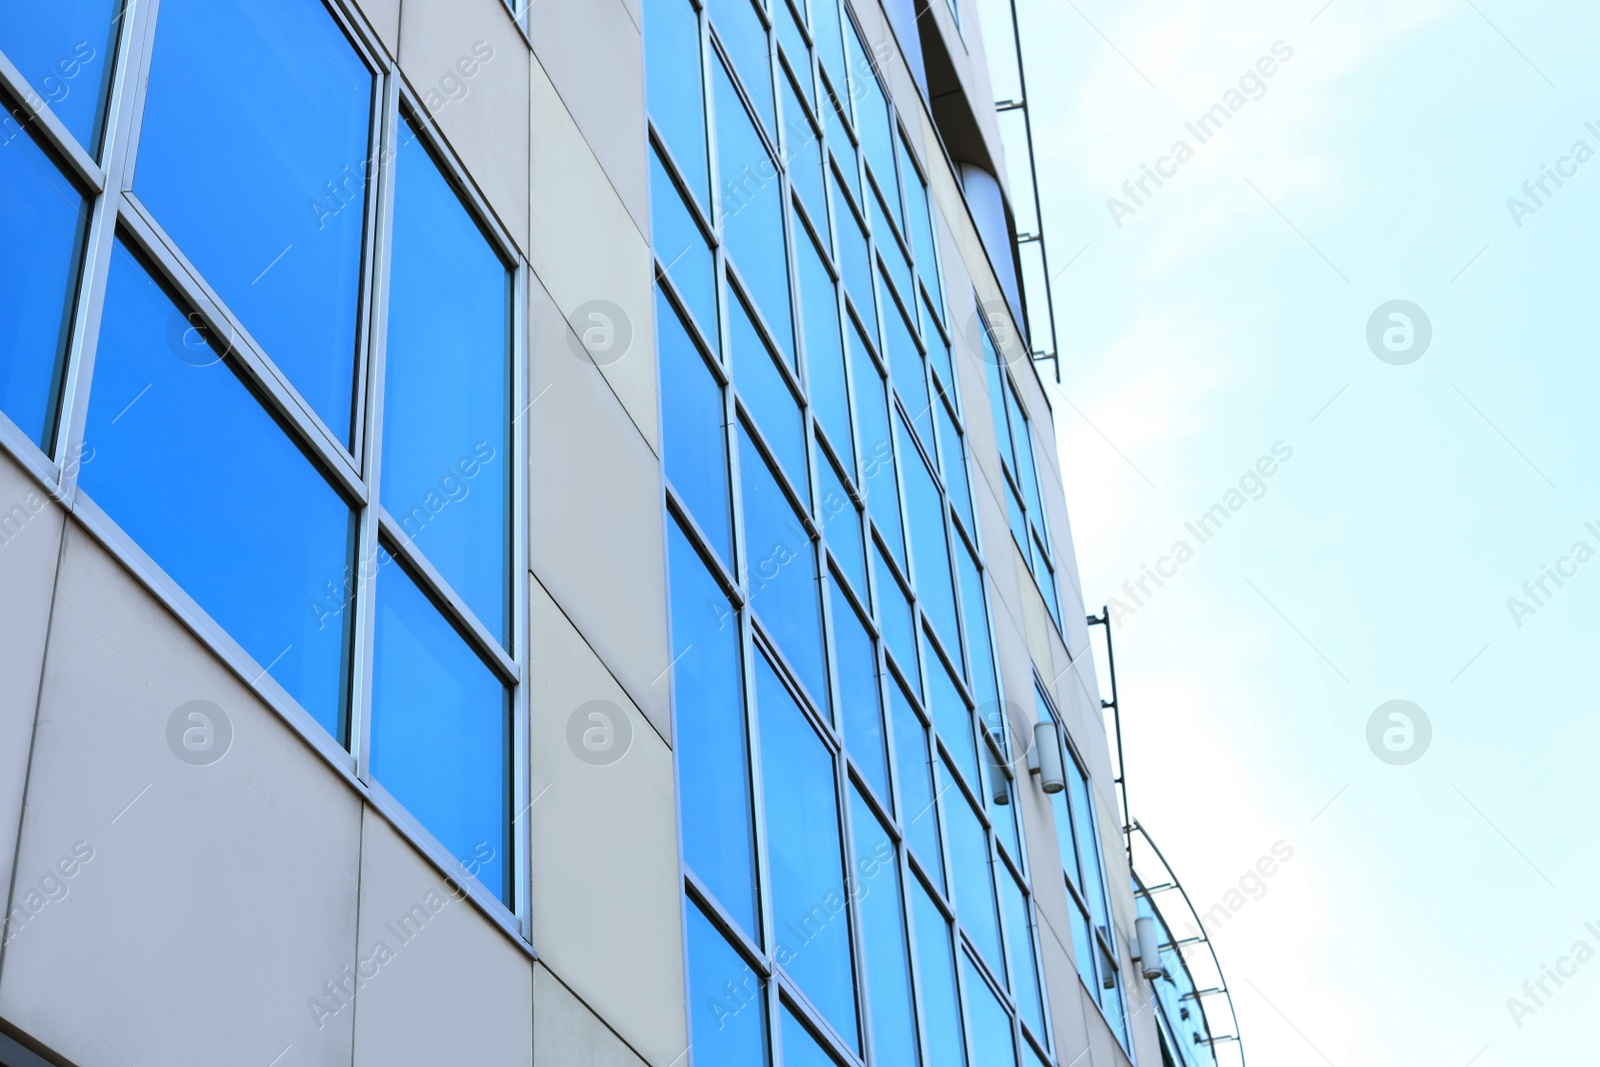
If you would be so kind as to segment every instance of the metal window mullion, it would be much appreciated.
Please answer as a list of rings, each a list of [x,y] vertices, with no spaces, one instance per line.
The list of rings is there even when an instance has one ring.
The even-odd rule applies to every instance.
[[[531,601],[531,520],[529,508],[530,458],[529,432],[516,426],[521,414],[511,419],[510,432],[514,464],[512,483],[512,558],[508,563],[512,585],[512,654],[520,677],[512,692],[512,804],[517,813],[510,828],[515,849],[512,909],[520,920],[523,936],[531,942],[533,933],[532,897],[533,849],[532,820],[525,818],[532,805],[532,773],[531,694],[528,682],[532,651]],[[529,409],[528,393],[531,368],[530,338],[533,273],[526,259],[519,259],[513,280],[511,408],[522,414]],[[516,822],[524,820],[519,840]]]
[[[104,184],[91,209],[90,227],[84,247],[72,328],[51,455],[59,473],[59,498],[70,507],[76,497],[79,470],[71,458],[81,453],[110,263],[114,250],[121,189],[128,183],[142,112],[146,72],[154,35],[151,31],[160,0],[149,0],[143,5],[133,4],[123,10],[133,16],[119,33],[117,54],[103,135]]]
[[[356,585],[349,746],[356,759],[357,775],[365,782],[372,782],[371,757],[372,692],[375,672],[376,574],[379,566],[383,424],[395,182],[393,162],[398,142],[398,72],[391,71],[383,77],[382,118],[377,132],[379,167],[373,223],[374,242],[370,281],[372,297],[368,306],[371,318],[363,415],[365,423],[362,438],[362,470],[368,489],[367,505],[361,510]]]

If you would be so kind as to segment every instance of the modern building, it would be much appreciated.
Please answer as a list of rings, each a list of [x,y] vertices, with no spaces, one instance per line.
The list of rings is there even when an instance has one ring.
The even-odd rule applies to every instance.
[[[538,0],[519,10],[494,0],[14,0],[0,8],[0,630],[0,1065],[729,1065],[1016,1067],[1177,1063],[1141,953],[1135,896],[1061,485],[1051,407],[1025,341],[1018,236],[973,0]]]

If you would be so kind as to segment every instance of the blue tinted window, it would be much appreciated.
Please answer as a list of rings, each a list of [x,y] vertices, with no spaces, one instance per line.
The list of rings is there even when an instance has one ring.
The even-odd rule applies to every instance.
[[[736,93],[722,62],[714,64],[718,163],[722,194],[720,211],[727,250],[788,362],[794,365],[787,256],[784,252],[784,208],[777,168]],[[724,4],[742,7],[754,17],[747,0],[723,0]]]
[[[701,205],[708,206],[709,172],[702,81],[700,33],[696,13],[688,0],[645,0],[643,13],[649,114]]]
[[[372,774],[457,858],[477,863],[479,881],[511,904],[511,718],[508,692],[400,566],[383,567],[377,584],[371,750]]]
[[[904,405],[924,443],[931,447],[932,437],[928,387],[922,356],[913,339],[913,331],[897,304],[886,300],[885,325],[885,345],[891,377]]]
[[[948,398],[950,406],[955,409],[958,405],[954,385],[953,368],[951,362],[950,346],[938,329],[929,319],[932,314],[925,300],[920,302],[923,333],[929,352],[929,358],[937,377],[935,388],[939,394]]]
[[[768,466],[746,433],[740,432],[740,456],[744,523],[752,606],[819,708],[828,708],[826,676],[823,658],[818,572],[813,546],[802,522]]]
[[[765,985],[692,901],[686,903],[686,947],[689,976],[689,1022],[695,1067],[761,1067],[766,1064]]]
[[[945,802],[945,818],[952,854],[952,868],[955,885],[955,903],[962,925],[991,966],[1002,974],[1004,969],[995,899],[991,857],[986,834],[977,814],[960,789],[943,782]],[[941,772],[948,774],[948,768],[941,763]]]
[[[776,33],[782,46],[782,51],[797,78],[800,88],[808,103],[815,104],[809,58],[809,50],[800,29],[800,18],[787,0],[771,0],[771,11]],[[804,0],[798,0],[802,13],[805,7]]]
[[[811,13],[813,36],[821,64],[836,93],[842,98],[848,95],[849,90],[845,80],[844,55],[840,13],[837,0],[812,0]]]
[[[902,901],[900,871],[894,847],[884,827],[859,794],[852,794],[852,821],[855,843],[854,894],[859,904],[872,1032],[873,1062],[879,1067],[917,1067],[917,1033],[911,998],[910,965]]]
[[[921,885],[915,885],[912,893],[923,1016],[928,1041],[930,1067],[965,1067],[966,1059],[963,1042],[960,1006],[957,994],[949,927],[936,904]]]
[[[886,384],[858,332],[851,329],[849,337],[860,453],[863,469],[860,484],[869,512],[878,525],[892,555],[903,564],[905,558],[899,499],[889,427]]]
[[[978,754],[975,745],[970,713],[942,660],[924,642],[929,681],[929,708],[934,725],[955,759],[970,788],[977,789],[981,786],[978,774]]]
[[[975,530],[966,466],[964,437],[955,424],[943,401],[934,404],[938,423],[945,486],[957,513],[963,521],[967,530]]]
[[[897,779],[900,791],[899,806],[900,817],[909,843],[925,870],[942,889],[943,883],[942,856],[937,814],[934,805],[934,790],[925,728],[899,685],[891,684],[889,688],[894,739]]]
[[[875,74],[876,65],[868,56],[857,33],[847,27],[844,35],[851,66],[851,94],[855,102],[856,127],[869,165],[878,181],[892,190],[896,183],[892,139],[888,106]],[[897,213],[899,206],[897,202],[892,206]]]
[[[1089,906],[1094,923],[1100,928],[1109,928],[1109,923],[1094,810],[1087,780],[1070,758],[1066,770],[1075,837],[1078,843],[1080,868],[1084,880],[1083,894]]]
[[[337,438],[350,435],[374,78],[320,0],[281,0],[265,5],[209,0],[165,0],[160,9],[139,149],[134,191]]]
[[[890,281],[907,308],[915,309],[915,291],[911,283],[911,267],[896,238],[895,232],[886,215],[882,199],[875,192],[868,197],[873,233],[877,250]],[[909,317],[916,318],[913,309]]]
[[[1011,430],[1014,441],[1014,449],[1018,464],[1017,476],[1029,511],[1037,520],[1042,510],[1034,461],[1030,424],[1021,411],[1013,393],[1008,388],[1006,395],[1011,418]]]
[[[224,361],[207,351],[171,347],[187,325],[180,311],[119,242],[110,267],[85,435],[93,459],[83,464],[79,482],[86,493],[323,727],[343,743],[347,633],[355,582],[351,570],[353,525],[349,508]],[[174,492],[173,472],[182,472],[182,492]]]
[[[751,790],[741,674],[739,620],[729,601],[676,523],[668,522],[672,633],[676,747],[680,776],[681,835],[685,862],[749,934],[758,935]]]
[[[843,456],[852,456],[851,427],[840,328],[838,297],[833,279],[818,248],[808,236],[798,239],[798,260],[802,299],[809,396],[820,426],[837,453]],[[846,459],[846,466],[853,466],[853,459]]]
[[[1087,917],[1074,902],[1069,904],[1069,917],[1072,927],[1072,931],[1075,966],[1081,980],[1092,995],[1098,995],[1099,985],[1095,970],[1094,954],[1096,950]]]
[[[818,447],[817,462],[825,537],[829,547],[859,596],[865,601],[867,593],[863,527],[859,508],[850,497],[834,465]]]
[[[783,1024],[781,1037],[784,1067],[836,1067],[836,1062],[817,1042],[786,1005],[783,1012]],[[775,0],[775,3],[782,4],[784,0]]]
[[[1004,463],[1010,468],[1015,469],[1005,398],[1007,386],[1003,380],[1005,376],[987,324],[985,324],[980,334],[990,404],[999,453]]]
[[[664,454],[667,476],[722,559],[732,566],[730,487],[722,390],[670,302],[658,288],[656,292],[656,315],[661,380]]]
[[[35,91],[91,156],[98,155],[109,78],[113,66],[120,0],[51,0],[47,3],[12,0],[0,17],[0,47]],[[14,128],[8,123],[5,132],[14,133]]]
[[[886,749],[877,660],[872,639],[854,609],[843,594],[835,587],[832,603],[835,649],[845,744],[870,786],[886,804],[889,798]]]
[[[918,595],[924,611],[949,649],[954,650],[958,632],[944,509],[934,476],[914,443],[906,434],[904,421],[896,417],[902,436],[900,442],[906,481],[906,502],[913,552],[914,575]]]
[[[1043,558],[1038,549],[1038,535],[1036,530],[1035,548],[1037,557],[1034,570],[1037,584],[1045,601],[1047,607],[1058,628],[1061,626],[1060,610],[1054,578],[1054,573],[1048,562]]]
[[[652,242],[655,255],[671,279],[678,293],[688,306],[703,337],[716,350],[719,345],[717,309],[716,275],[712,251],[658,155],[651,151]]]
[[[711,21],[745,88],[769,132],[776,130],[767,35],[762,21],[752,6],[751,0],[708,0]],[[726,180],[730,172],[724,169],[722,177]],[[719,99],[719,120],[722,105]]]
[[[822,141],[811,124],[795,92],[791,79],[785,76],[780,79],[783,88],[785,112],[784,152],[790,176],[810,218],[819,231],[827,232],[827,206],[823,190],[823,175],[824,167]],[[786,8],[785,0],[773,0],[776,8]]]
[[[384,398],[381,503],[484,624],[502,643],[510,641],[510,509],[512,457],[510,447],[511,275],[409,125],[405,124],[397,160]]]
[[[886,562],[875,541],[873,555],[882,636],[891,654],[914,689],[919,690],[915,628],[909,598]]]
[[[759,713],[768,857],[777,960],[843,1036],[854,1044],[857,1032],[850,928],[832,756],[763,654],[756,658],[755,686]]]
[[[866,235],[840,184],[837,180],[833,186],[834,210],[839,248],[839,261],[846,289],[863,322],[876,323],[876,307]]]
[[[1035,1035],[1042,1038],[1044,1034],[1041,994],[1035,957],[1029,903],[1016,879],[1002,869],[997,869],[1005,912],[1007,955],[1010,967],[1011,988],[1021,1016],[1033,1029]]]
[[[962,961],[972,1037],[975,1067],[1014,1067],[1016,1056],[1013,1033],[1010,1016],[969,958],[963,953]]]
[[[87,224],[87,205],[81,194],[57,169],[30,136],[8,121],[0,130],[0,292],[5,293],[6,311],[0,318],[0,409],[35,443],[48,450],[61,372],[67,348],[79,257]]]
[[[773,355],[751,320],[743,300],[730,290],[729,317],[732,376],[739,394],[750,411],[768,446],[773,450],[792,487],[804,498],[809,498],[804,425],[799,404],[778,366]]]
[[[904,141],[899,141],[901,177],[907,204],[907,234],[913,249],[918,274],[937,304],[941,293],[941,283],[937,266],[928,194],[921,178],[913,168]]]

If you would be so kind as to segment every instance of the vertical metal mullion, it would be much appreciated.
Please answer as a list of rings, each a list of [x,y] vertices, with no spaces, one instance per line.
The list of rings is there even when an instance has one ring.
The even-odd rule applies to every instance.
[[[59,494],[69,508],[76,497],[79,469],[72,459],[81,454],[101,320],[123,189],[131,185],[132,166],[136,152],[159,0],[148,0],[142,5],[130,0],[123,17],[133,16],[121,31],[101,151],[104,184],[91,209],[91,220],[80,270],[73,323],[51,455],[60,475]]]
[[[526,816],[531,806],[531,632],[530,581],[529,450],[527,426],[519,429],[514,419],[510,425],[514,469],[512,487],[513,556],[511,566],[513,619],[513,656],[520,670],[512,701],[513,809],[520,813],[510,826],[515,849],[512,909],[520,920],[525,938],[532,939],[532,820]],[[532,272],[526,260],[520,260],[514,275],[513,300],[513,338],[511,408],[518,412],[527,412],[530,368],[529,350]],[[516,824],[517,819],[525,820],[519,835]]]
[[[380,493],[388,307],[392,244],[395,158],[398,151],[399,123],[399,74],[390,69],[382,75],[382,118],[378,130],[378,175],[375,206],[372,268],[369,273],[369,326],[361,465],[368,500],[360,515],[353,595],[354,617],[348,747],[355,758],[357,778],[371,784],[370,755],[372,696],[374,681],[376,579],[379,566]]]

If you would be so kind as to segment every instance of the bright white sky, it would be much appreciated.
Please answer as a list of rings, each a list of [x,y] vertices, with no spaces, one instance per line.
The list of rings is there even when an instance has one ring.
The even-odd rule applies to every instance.
[[[1241,1018],[1249,1059],[1259,1065],[1526,1065],[1593,1061],[1600,958],[1587,962],[1517,1027],[1506,1001],[1583,941],[1600,953],[1600,719],[1600,559],[1586,563],[1518,626],[1506,602],[1583,540],[1600,551],[1600,497],[1596,289],[1600,282],[1600,158],[1587,163],[1518,227],[1506,202],[1582,142],[1600,147],[1600,5],[1590,0],[1294,0],[1021,0],[1035,128],[1064,359],[1057,427],[1086,601],[1100,605],[1184,539],[1195,552],[1116,632],[1132,803],[1202,908],[1216,902],[1280,838],[1295,855],[1215,938]],[[1434,327],[1431,348],[1409,366],[1382,362],[1366,344],[1367,320],[1380,305],[1401,298],[1421,306]],[[1386,765],[1367,747],[1367,719],[1394,698],[1417,703],[1433,723],[1432,747],[1409,766]],[[1281,40],[1294,54],[1206,145],[1185,130]],[[1294,454],[1207,544],[1185,530],[1281,440]],[[1105,202],[1183,138],[1196,153],[1118,229]]]

